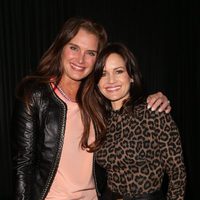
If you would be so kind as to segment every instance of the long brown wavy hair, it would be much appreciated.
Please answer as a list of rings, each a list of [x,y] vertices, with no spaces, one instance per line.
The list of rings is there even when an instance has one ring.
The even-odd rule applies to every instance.
[[[64,24],[57,36],[47,51],[44,53],[36,70],[34,74],[24,78],[20,83],[17,88],[17,97],[24,100],[24,102],[28,105],[29,98],[31,93],[31,86],[41,83],[48,83],[52,82],[57,85],[60,81],[63,73],[63,69],[61,63],[61,56],[63,48],[71,39],[75,37],[81,27],[82,28],[95,35],[99,38],[98,53],[103,48],[107,41],[107,34],[103,26],[92,21],[93,20],[78,17],[74,17],[68,19]]]
[[[107,120],[109,118],[109,114],[112,109],[111,102],[103,96],[99,90],[98,85],[99,81],[102,76],[104,66],[109,55],[113,53],[117,53],[124,59],[128,75],[134,80],[134,83],[131,83],[130,90],[130,97],[123,103],[133,106],[139,102],[144,96],[144,91],[142,81],[142,77],[135,57],[131,51],[122,43],[111,43],[106,46],[101,52],[98,57],[93,71],[88,77],[87,79],[82,82],[78,92],[77,98],[79,103],[82,119],[84,126],[84,131],[83,133],[85,136],[84,140],[82,141],[83,147],[88,148],[92,152],[98,149],[101,145],[104,140],[106,132]],[[97,132],[96,141],[89,145],[87,144],[91,124],[92,122]]]

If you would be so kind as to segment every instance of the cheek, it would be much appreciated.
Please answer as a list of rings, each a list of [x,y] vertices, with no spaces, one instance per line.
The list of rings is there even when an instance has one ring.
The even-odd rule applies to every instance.
[[[94,67],[96,59],[90,59],[92,58],[88,59],[85,61],[85,65],[90,72],[94,69]]]
[[[74,56],[72,52],[70,50],[66,49],[67,50],[63,51],[62,56],[63,59],[69,59],[73,57]]]
[[[129,81],[128,80],[125,86],[125,91],[126,89],[128,93],[129,92],[131,87],[131,82]]]
[[[94,57],[91,58],[91,57],[87,58],[85,60],[90,66],[94,66],[94,65],[96,61],[96,57],[92,58]]]
[[[129,76],[124,76],[121,80],[122,85],[123,83],[124,88],[129,89],[131,84],[131,80]]]
[[[103,93],[103,81],[101,81],[103,80],[99,81],[98,87],[100,92]]]

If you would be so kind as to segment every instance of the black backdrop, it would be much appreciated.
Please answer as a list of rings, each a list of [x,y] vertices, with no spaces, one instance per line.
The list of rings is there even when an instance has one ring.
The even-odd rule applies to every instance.
[[[200,141],[199,136],[200,131],[199,108],[200,99],[199,95],[200,89],[199,79],[200,71],[200,32],[198,28],[200,23],[199,8],[193,1],[185,0],[131,0],[115,1],[103,0],[99,1],[81,0],[23,0],[5,0],[0,2],[0,77],[1,82],[0,87],[0,200],[10,199],[12,182],[11,177],[10,138],[9,132],[14,98],[14,91],[17,83],[23,76],[32,72],[36,67],[41,56],[50,45],[64,21],[69,17],[74,16],[80,16],[92,18],[104,25],[109,35],[109,41],[123,41],[133,51],[138,59],[145,80],[148,87],[149,92],[161,91],[167,95],[171,102],[172,108],[172,114],[180,130],[181,134],[184,151],[187,170],[187,177],[186,200],[198,200],[197,182],[199,173],[197,164],[200,159],[197,146]]]

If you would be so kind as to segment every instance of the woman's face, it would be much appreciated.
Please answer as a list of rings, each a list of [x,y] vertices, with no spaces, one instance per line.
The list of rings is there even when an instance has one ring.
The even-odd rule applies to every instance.
[[[100,91],[105,97],[111,101],[112,106],[114,110],[120,109],[124,100],[128,98],[129,96],[130,85],[133,80],[128,74],[127,71],[124,60],[123,59],[119,54],[113,53],[108,56],[108,57],[105,63],[102,76],[98,84],[98,86]]]
[[[81,28],[75,36],[74,38],[73,38],[64,46],[61,57],[61,63],[64,69],[64,73],[62,78],[69,80],[76,81],[78,82],[90,74],[93,69],[95,61],[96,61],[98,46],[99,40],[96,35],[93,34]]]

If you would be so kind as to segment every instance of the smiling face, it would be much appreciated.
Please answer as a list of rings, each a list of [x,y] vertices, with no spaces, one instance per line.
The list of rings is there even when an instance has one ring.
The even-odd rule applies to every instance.
[[[82,28],[81,28],[75,36],[74,38],[73,38],[64,46],[61,57],[61,64],[63,67],[64,72],[62,78],[63,79],[68,81],[79,82],[84,78],[90,74],[93,69],[95,61],[96,61],[98,46],[99,40],[96,35],[93,34],[89,32]]]
[[[119,54],[113,53],[107,57],[103,71],[103,73],[98,85],[100,91],[105,97],[111,101],[112,106],[114,110],[120,109],[123,103],[123,101],[129,97],[130,85],[132,81],[133,83],[133,79],[128,75],[126,67],[125,62],[122,57]]]

